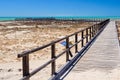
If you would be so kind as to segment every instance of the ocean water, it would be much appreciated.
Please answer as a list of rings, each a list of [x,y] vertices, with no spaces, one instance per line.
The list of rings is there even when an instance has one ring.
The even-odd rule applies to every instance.
[[[46,17],[42,16],[44,17],[0,17],[0,21],[12,21],[16,19],[17,18],[50,18],[63,19],[70,19],[68,20],[75,19],[112,19],[113,20],[120,19],[120,16],[52,16]]]
[[[11,21],[17,19],[14,17],[0,17],[0,21]]]

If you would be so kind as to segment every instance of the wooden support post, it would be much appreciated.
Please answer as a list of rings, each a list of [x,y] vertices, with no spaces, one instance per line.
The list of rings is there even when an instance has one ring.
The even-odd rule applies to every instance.
[[[82,39],[81,43],[81,47],[85,46],[84,45],[84,31],[82,31],[81,34],[81,39]]]
[[[67,37],[66,40],[66,49],[70,48],[69,47],[69,37]],[[69,61],[69,49],[66,53],[66,62]]]
[[[22,63],[23,67],[23,77],[30,75],[29,74],[29,55],[27,55],[23,57],[22,61],[23,65]],[[26,79],[26,80],[30,80],[28,79],[30,78]]]
[[[78,34],[75,34],[75,43],[79,42],[78,41]],[[78,51],[78,44],[76,44],[75,47],[75,53],[79,52]]]
[[[92,37],[94,37],[94,26],[92,26]]]
[[[88,27],[86,30],[86,43],[88,43]]]
[[[92,36],[91,31],[91,26],[90,28],[90,41]]]
[[[95,24],[93,27],[93,38],[95,35]]]
[[[51,46],[51,59],[55,58],[55,45],[54,42]],[[51,75],[55,74],[56,70],[56,64],[54,60],[51,65]]]

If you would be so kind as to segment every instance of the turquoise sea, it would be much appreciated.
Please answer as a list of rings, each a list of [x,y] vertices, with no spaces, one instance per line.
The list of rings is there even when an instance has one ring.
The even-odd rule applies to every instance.
[[[17,18],[50,18],[53,17],[51,18],[62,19],[108,19],[108,18],[113,20],[120,19],[120,16],[50,16],[48,17],[0,17],[0,21],[12,21],[16,19]]]

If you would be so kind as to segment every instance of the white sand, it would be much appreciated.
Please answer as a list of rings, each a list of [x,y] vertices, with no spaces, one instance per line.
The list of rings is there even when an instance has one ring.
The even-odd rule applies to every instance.
[[[0,80],[17,80],[21,78],[22,76],[22,70],[21,72],[22,66],[21,59],[19,59],[17,58],[17,54],[25,50],[29,50],[39,46],[44,45],[48,43],[61,37],[62,36],[68,35],[68,33],[70,34],[79,29],[77,28],[37,28],[33,29],[19,29],[1,30],[0,33],[0,46],[1,44],[0,51]],[[50,47],[47,48],[43,50],[39,51],[36,53],[32,55],[30,55],[30,70],[33,70],[49,60],[50,60],[50,56],[51,50],[50,52]],[[41,72],[35,75],[38,77],[33,77],[34,79],[32,80],[39,80],[37,79],[45,80],[49,78],[50,78],[51,70],[49,65],[46,69]],[[65,57],[63,57],[58,60],[57,61],[57,70],[64,62],[65,64]],[[58,43],[56,49],[56,54],[61,52],[62,49],[63,51],[65,47]],[[72,37],[71,40],[73,40]],[[34,61],[31,61],[32,60]]]

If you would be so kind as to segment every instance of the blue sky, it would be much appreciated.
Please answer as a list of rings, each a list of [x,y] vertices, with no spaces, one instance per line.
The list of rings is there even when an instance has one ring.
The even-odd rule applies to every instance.
[[[0,0],[0,16],[120,16],[120,0]]]

